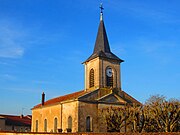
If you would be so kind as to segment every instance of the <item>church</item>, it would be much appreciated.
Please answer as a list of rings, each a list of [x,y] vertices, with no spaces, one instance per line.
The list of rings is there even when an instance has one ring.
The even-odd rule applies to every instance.
[[[111,51],[104,23],[103,14],[103,8],[101,5],[100,21],[96,39],[93,52],[83,63],[85,67],[85,86],[84,90],[61,96],[45,101],[45,93],[42,94],[42,102],[32,108],[32,124],[31,131],[34,132],[107,132],[107,124],[102,124],[103,122],[101,118],[102,117],[100,111],[102,108],[115,107],[123,107],[126,103],[133,104],[138,104],[138,105],[142,104],[122,90],[121,85],[121,62],[125,62],[117,56]]]

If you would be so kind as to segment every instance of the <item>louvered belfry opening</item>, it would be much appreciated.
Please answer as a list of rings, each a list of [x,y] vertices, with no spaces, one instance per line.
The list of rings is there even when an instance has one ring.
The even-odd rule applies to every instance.
[[[113,75],[110,77],[106,75],[106,86],[109,87],[113,87]]]
[[[90,84],[90,88],[93,87],[94,87],[94,69],[92,69],[91,68],[89,78],[90,83],[89,86]]]

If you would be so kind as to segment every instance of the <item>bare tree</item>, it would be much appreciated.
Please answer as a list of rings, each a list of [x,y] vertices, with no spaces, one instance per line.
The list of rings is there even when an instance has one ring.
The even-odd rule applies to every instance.
[[[131,109],[131,113],[129,117],[130,125],[132,125],[132,131],[135,132],[140,132],[138,133],[142,132],[143,129],[145,124],[146,118],[146,114],[143,109],[145,108],[142,106],[138,106],[134,105],[129,109]]]
[[[150,113],[149,114],[150,121],[148,122],[151,124],[153,124],[153,131],[169,132],[178,131],[179,131],[178,126],[177,128],[180,118],[180,102],[178,101],[166,101],[164,97],[162,96],[156,95],[158,96],[152,96],[145,105],[148,109]]]
[[[132,111],[129,106],[124,106],[126,107],[115,107],[105,108],[102,110],[104,118],[105,118],[107,125],[107,131],[110,132],[120,132],[121,130],[126,131],[126,126],[128,126],[130,122],[130,120],[129,119],[132,112]]]
[[[110,132],[127,132],[125,131],[140,132],[179,132],[180,130],[180,101],[175,99],[171,99],[168,102],[164,96],[157,95],[155,96],[151,96],[143,106],[130,105],[126,105],[122,107],[114,107],[106,108],[102,109],[102,113],[104,117],[105,122],[107,125],[107,130]]]

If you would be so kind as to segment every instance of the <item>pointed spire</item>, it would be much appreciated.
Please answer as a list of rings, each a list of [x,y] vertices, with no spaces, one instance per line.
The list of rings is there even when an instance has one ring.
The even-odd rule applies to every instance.
[[[116,60],[120,62],[122,62],[124,61],[120,59],[115,55],[111,52],[109,44],[108,39],[106,32],[105,25],[104,27],[103,15],[103,11],[104,9],[102,3],[100,5],[100,22],[97,35],[95,44],[93,53],[85,62],[89,61],[97,57],[102,57],[110,59],[112,59]]]
[[[110,51],[111,53],[110,48],[107,35],[106,32],[106,31],[103,20],[103,13],[104,7],[103,9],[103,5],[101,2],[100,7],[100,22],[97,35],[95,44],[94,51],[93,53],[97,53],[101,51],[104,52],[109,53]]]
[[[99,51],[106,52],[111,52],[110,49],[110,48],[107,35],[106,32],[105,25],[104,27],[104,23],[105,22],[101,21],[100,22],[97,35],[94,49],[94,53],[101,52]]]

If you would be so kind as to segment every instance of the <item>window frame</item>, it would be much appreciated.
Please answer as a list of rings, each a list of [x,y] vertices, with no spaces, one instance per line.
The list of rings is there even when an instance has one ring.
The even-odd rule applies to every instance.
[[[47,132],[47,119],[44,119],[44,132]]]
[[[91,116],[87,116],[86,119],[86,132],[92,132],[92,117]]]
[[[69,116],[68,119],[68,128],[67,128],[69,131],[70,133],[72,130],[73,125],[72,122],[72,116]]]
[[[39,124],[38,126],[39,123],[37,119],[35,122],[35,131],[38,132],[38,128]]]
[[[58,127],[58,120],[56,116],[54,119],[54,131],[56,134]]]

